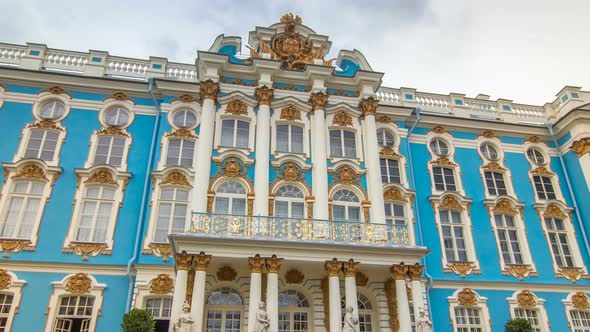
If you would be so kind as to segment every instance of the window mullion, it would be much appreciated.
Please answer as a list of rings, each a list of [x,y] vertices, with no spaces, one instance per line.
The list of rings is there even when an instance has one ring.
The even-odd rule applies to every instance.
[[[106,160],[107,165],[108,164],[110,164],[110,160],[112,155],[112,151],[114,139],[114,137],[109,137],[109,143],[108,152]]]
[[[232,120],[233,126],[233,147],[237,147],[237,120]]]
[[[46,136],[48,132],[47,130],[44,130],[42,135],[40,144],[39,149],[37,154],[37,158],[41,159],[41,156],[44,150],[44,148],[46,140]]]

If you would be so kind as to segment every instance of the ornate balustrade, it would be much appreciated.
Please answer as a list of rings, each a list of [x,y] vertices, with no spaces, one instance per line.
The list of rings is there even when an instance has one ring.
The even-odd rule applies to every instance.
[[[410,245],[409,234],[407,226],[355,222],[348,222],[312,219],[304,219],[273,217],[249,216],[214,214],[193,212],[189,232],[214,237],[222,237],[245,238],[284,241],[300,241],[323,242],[385,246]]]

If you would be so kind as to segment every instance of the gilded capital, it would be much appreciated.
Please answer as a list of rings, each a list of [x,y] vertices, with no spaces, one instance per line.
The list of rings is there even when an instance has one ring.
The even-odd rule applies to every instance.
[[[266,261],[266,266],[269,274],[270,273],[279,273],[279,271],[281,264],[282,258],[277,258],[274,254],[271,258],[267,258]]]
[[[324,110],[327,104],[328,96],[328,95],[321,92],[316,92],[318,93],[312,93],[310,97],[310,101],[312,105],[312,111],[315,111],[316,109],[320,109]]]
[[[571,148],[571,150],[577,154],[579,158],[590,152],[590,137],[586,137],[581,139],[574,142],[570,148]]]
[[[194,255],[193,257],[192,266],[194,270],[199,271],[206,271],[210,263],[211,259],[211,255],[207,255],[206,256],[204,252],[202,252],[198,255]]]
[[[219,83],[215,82],[211,80],[207,80],[200,83],[200,96],[202,100],[209,99],[216,100],[219,90]]]
[[[342,265],[345,276],[346,277],[356,277],[357,272],[359,268],[360,263],[358,262],[354,262],[353,260],[349,260],[351,261],[345,262]]]
[[[408,271],[408,267],[403,264],[405,263],[402,263],[398,265],[392,265],[390,268],[391,273],[393,274],[393,278],[396,280],[405,280]]]
[[[273,97],[273,89],[266,87],[268,86],[265,86],[257,88],[255,93],[258,101],[258,105],[270,105],[271,102]]]
[[[379,102],[380,101],[372,97],[368,97],[370,98],[362,99],[359,104],[359,108],[361,109],[362,115],[364,117],[371,115],[375,116]]]
[[[421,280],[421,276],[425,268],[418,263],[416,263],[416,264],[412,266],[408,266],[408,270],[410,277],[411,280],[414,281],[419,281]]]
[[[264,259],[260,257],[261,256],[257,254],[255,257],[250,257],[248,260],[249,265],[251,274],[252,273],[260,273],[262,272],[262,268],[264,264]]]
[[[192,259],[192,255],[185,254],[187,253],[185,252],[182,253],[174,255],[175,262],[176,264],[176,268],[179,270],[187,270],[191,267]]]
[[[328,277],[338,277],[339,272],[342,267],[342,263],[334,259],[335,260],[327,261],[325,263],[325,268],[328,274]]]

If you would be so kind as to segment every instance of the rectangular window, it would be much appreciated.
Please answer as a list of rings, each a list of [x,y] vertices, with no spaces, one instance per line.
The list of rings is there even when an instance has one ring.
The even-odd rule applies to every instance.
[[[503,259],[505,264],[523,264],[523,258],[519,241],[518,230],[515,223],[514,216],[503,214],[496,214],[494,216],[499,244]]]
[[[570,313],[572,321],[573,329],[574,332],[589,332],[590,330],[590,311],[575,310],[571,310]]]
[[[398,225],[403,226],[407,225],[407,222],[404,210],[404,205],[402,204],[389,202],[385,202],[385,208],[386,222],[391,225]]]
[[[81,205],[81,210],[79,220],[79,224],[75,241],[80,242],[89,242],[102,243],[106,242],[107,231],[114,205],[115,189],[107,186],[87,186]]]
[[[533,176],[533,180],[538,199],[544,199],[542,200],[552,199],[556,199],[556,195],[552,184],[551,177],[538,175]]]
[[[146,300],[146,304],[145,309],[147,311],[151,314],[154,319],[159,320],[165,320],[170,319],[172,301],[172,297],[158,297],[156,298],[150,298]]]
[[[539,310],[535,309],[516,308],[515,311],[515,317],[518,318],[522,318],[528,320],[531,324],[535,332],[540,332],[542,331],[539,317]]]
[[[108,164],[116,167],[121,166],[124,152],[125,138],[121,137],[111,136],[98,136],[97,141],[95,155],[93,164]]]
[[[277,125],[277,151],[283,152],[298,153],[303,153],[303,128],[298,126],[292,125]]]
[[[487,190],[489,195],[507,195],[507,192],[503,173],[497,172],[485,171],[484,173]]]
[[[40,182],[30,181],[17,181],[14,184],[8,200],[8,207],[4,219],[0,225],[0,237],[4,238],[25,239],[31,239],[35,221],[37,220],[42,200],[42,195],[45,184]]]
[[[250,124],[246,121],[237,120],[233,119],[222,120],[221,136],[221,140],[220,145],[224,147],[248,148],[249,144],[249,128]]]
[[[188,213],[188,200],[189,194],[188,190],[177,188],[162,188],[160,192],[160,197],[158,203],[156,227],[154,242],[159,243],[168,243],[168,234],[173,233],[180,233],[184,232]]]
[[[436,190],[443,191],[456,191],[456,187],[455,182],[454,173],[453,169],[449,168],[441,167],[433,167],[434,181]]]
[[[558,218],[544,218],[547,230],[547,234],[550,244],[552,253],[556,262],[559,267],[574,267],[574,263],[570,247],[568,233],[566,226],[563,220]]]
[[[39,130],[35,129],[30,131],[30,135],[28,143],[26,149],[25,153],[24,158],[36,158],[41,159],[45,161],[53,161],[54,159],[59,133],[55,131],[49,130]]]
[[[399,184],[401,183],[401,179],[399,165],[399,161],[394,159],[380,159],[381,173],[383,183],[394,183]]]
[[[5,293],[0,293],[0,332],[8,331],[6,329],[9,320],[10,319],[10,315],[13,299],[13,295]]]
[[[441,210],[439,213],[440,220],[443,237],[443,244],[446,256],[448,262],[467,262],[468,260],[464,230],[464,225],[462,221],[461,213],[459,211],[445,210]]]
[[[474,307],[456,307],[455,312],[456,332],[484,332],[484,327],[482,320],[481,314],[481,309]]]
[[[168,149],[167,153],[166,166],[175,166],[193,167],[193,160],[195,141],[191,140],[183,139],[170,139],[168,143]]]
[[[355,133],[351,131],[343,130],[330,130],[330,152],[331,156],[335,157],[356,158],[356,142]]]

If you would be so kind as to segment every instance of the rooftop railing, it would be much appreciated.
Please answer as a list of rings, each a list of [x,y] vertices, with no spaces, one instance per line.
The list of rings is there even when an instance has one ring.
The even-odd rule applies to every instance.
[[[410,245],[409,233],[407,225],[397,225],[310,219],[233,215],[202,213],[193,212],[189,233],[197,234],[211,237],[257,239],[281,241],[305,241],[321,243],[330,243],[388,246]]]

